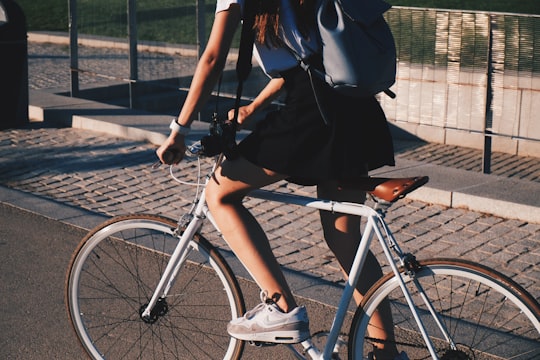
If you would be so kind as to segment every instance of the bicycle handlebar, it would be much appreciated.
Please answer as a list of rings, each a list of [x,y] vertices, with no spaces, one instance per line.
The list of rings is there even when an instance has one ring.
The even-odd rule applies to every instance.
[[[168,150],[164,152],[162,157],[165,163],[172,163],[172,162],[174,159],[175,155],[173,151]]]

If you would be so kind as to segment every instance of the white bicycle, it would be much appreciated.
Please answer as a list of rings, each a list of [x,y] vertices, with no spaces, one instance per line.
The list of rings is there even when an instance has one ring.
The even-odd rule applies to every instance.
[[[200,233],[206,219],[218,229],[205,203],[204,180],[199,182],[193,208],[177,221],[156,215],[138,214],[114,217],[89,232],[74,252],[66,276],[66,302],[69,319],[85,351],[95,359],[240,359],[246,343],[229,336],[226,330],[227,322],[245,313],[244,299],[237,279],[221,252]],[[344,288],[331,329],[317,333],[300,344],[288,346],[297,359],[364,359],[377,343],[387,341],[369,336],[367,329],[371,317],[383,303],[391,305],[396,347],[408,353],[410,359],[540,359],[540,307],[537,301],[518,284],[501,273],[476,263],[455,259],[417,260],[412,254],[402,251],[383,217],[393,203],[428,181],[426,177],[393,179],[373,178],[374,187],[367,189],[375,202],[374,206],[339,202],[265,190],[257,190],[249,196],[266,200],[330,211],[363,216],[367,220],[349,279]],[[377,239],[392,270],[372,286],[355,312],[348,335],[340,334],[364,260],[373,239]],[[217,155],[211,172],[223,158]],[[191,153],[200,153],[200,147],[191,147]]]

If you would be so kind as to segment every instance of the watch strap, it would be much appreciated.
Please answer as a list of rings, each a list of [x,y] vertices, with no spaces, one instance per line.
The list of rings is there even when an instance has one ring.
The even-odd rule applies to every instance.
[[[187,126],[185,126],[178,124],[177,119],[178,118],[173,118],[169,126],[170,129],[179,133],[185,136],[189,134],[191,130],[191,128]]]

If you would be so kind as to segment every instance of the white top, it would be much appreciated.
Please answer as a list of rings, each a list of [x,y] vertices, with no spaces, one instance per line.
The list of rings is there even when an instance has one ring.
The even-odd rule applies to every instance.
[[[289,0],[281,0],[281,21],[280,36],[284,41],[291,48],[303,59],[315,54],[320,46],[317,37],[313,32],[308,39],[303,38],[296,24],[290,2]],[[280,77],[279,72],[285,70],[295,67],[299,62],[292,53],[290,49],[282,48],[267,47],[266,45],[255,42],[254,51],[254,55],[263,71],[270,77]],[[244,0],[217,0],[216,13],[226,10],[233,4],[239,4],[243,10]]]

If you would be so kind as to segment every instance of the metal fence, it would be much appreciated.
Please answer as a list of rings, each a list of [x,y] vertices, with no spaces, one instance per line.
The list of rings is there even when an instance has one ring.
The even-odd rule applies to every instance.
[[[390,121],[407,133],[427,141],[485,149],[484,171],[488,173],[491,150],[520,155],[540,157],[540,25],[540,16],[418,8],[394,7],[385,15],[394,33],[398,52],[398,79],[393,89],[397,96],[396,100],[381,96],[380,100]],[[136,93],[133,89],[144,83],[160,84],[164,88],[185,90],[209,31],[215,4],[197,0],[190,6],[180,6],[180,1],[170,0],[168,7],[159,9],[136,6],[136,0],[128,0],[123,16],[115,20],[103,16],[104,9],[96,6],[96,2],[81,2],[70,0],[70,39],[72,78],[72,94],[78,97],[80,76],[90,76],[129,84],[130,96]],[[113,69],[97,65],[96,59],[89,47],[115,47],[117,52],[112,54],[125,64],[119,68]],[[173,17],[178,20],[175,27],[161,29],[165,32],[174,32],[175,44],[162,42],[160,34],[145,30],[146,23]],[[264,85],[265,77],[254,71],[250,78],[251,85],[244,94],[252,97]],[[111,33],[101,28],[112,21],[121,21],[126,32]],[[226,70],[234,75],[234,52]],[[81,57],[80,43],[89,45]],[[226,84],[221,90],[223,95],[227,93]],[[196,43],[188,43],[193,37],[197,39]]]
[[[489,154],[492,148],[507,153],[540,157],[540,27],[540,17],[512,14],[408,8],[394,8],[386,15],[395,36],[398,49],[398,78],[395,91],[398,96],[394,101],[381,96],[381,101],[389,118],[396,124],[409,132],[430,141],[485,149],[485,167],[489,170]]]

